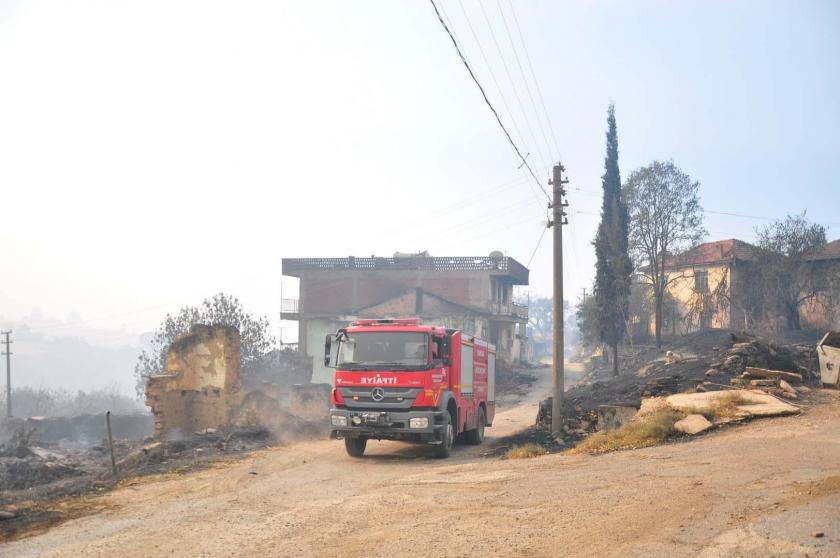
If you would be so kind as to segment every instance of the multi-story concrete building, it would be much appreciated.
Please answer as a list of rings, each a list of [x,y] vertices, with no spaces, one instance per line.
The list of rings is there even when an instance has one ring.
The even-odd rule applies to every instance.
[[[313,359],[313,382],[331,382],[331,371],[323,367],[323,349],[325,336],[357,318],[386,318],[416,316],[427,322],[461,330],[488,340],[497,347],[497,358],[508,363],[515,363],[523,360],[528,307],[513,302],[513,286],[528,284],[529,270],[512,258],[496,252],[486,257],[432,257],[424,254],[392,257],[349,258],[283,258],[282,264],[283,275],[299,278],[299,298],[282,300],[281,319],[299,321],[299,350]]]

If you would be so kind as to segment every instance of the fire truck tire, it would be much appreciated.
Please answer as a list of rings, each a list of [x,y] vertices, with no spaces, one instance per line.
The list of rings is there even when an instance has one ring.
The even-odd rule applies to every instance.
[[[465,439],[468,444],[473,445],[479,445],[483,443],[485,434],[486,417],[484,409],[480,407],[479,411],[476,428],[465,433]]]
[[[345,438],[345,447],[348,454],[352,457],[357,458],[361,458],[363,455],[366,447],[367,439],[362,437],[355,438],[351,438],[347,437],[349,438]]]
[[[451,416],[448,412],[443,416],[445,416],[443,428],[443,437],[441,445],[435,445],[435,457],[440,458],[446,458],[450,456],[454,440],[454,428]]]

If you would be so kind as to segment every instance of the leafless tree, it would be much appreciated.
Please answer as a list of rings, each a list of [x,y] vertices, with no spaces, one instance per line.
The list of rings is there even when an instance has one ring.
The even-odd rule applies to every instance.
[[[651,287],[654,300],[655,332],[657,347],[661,347],[661,334],[663,318],[663,302],[669,284],[675,278],[669,278],[666,269],[667,260],[674,253],[697,244],[707,234],[702,225],[703,213],[699,200],[698,192],[700,184],[671,162],[656,161],[631,173],[623,188],[623,194],[630,216],[630,249],[637,268]]]
[[[800,215],[788,216],[784,219],[757,230],[759,250],[753,280],[761,287],[762,297],[761,301],[766,313],[775,311],[783,316],[789,330],[801,330],[800,307],[809,301],[824,302],[818,295],[822,292],[828,292],[825,270],[807,257],[826,244],[826,230],[824,226],[809,222],[804,213]]]

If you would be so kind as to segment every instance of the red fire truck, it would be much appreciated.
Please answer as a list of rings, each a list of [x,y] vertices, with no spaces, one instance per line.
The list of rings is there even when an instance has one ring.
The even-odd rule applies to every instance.
[[[362,457],[369,439],[401,440],[434,445],[436,457],[448,457],[456,439],[472,444],[482,444],[485,427],[492,425],[494,416],[495,346],[456,330],[421,324],[418,318],[359,320],[327,337],[325,347],[325,365],[336,368],[331,396],[331,439],[343,439],[349,456]]]

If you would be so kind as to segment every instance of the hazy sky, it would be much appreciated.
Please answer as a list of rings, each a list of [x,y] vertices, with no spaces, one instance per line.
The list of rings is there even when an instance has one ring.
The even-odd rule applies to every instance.
[[[459,60],[427,1],[237,2],[180,1],[16,2],[0,1],[0,314],[9,322],[29,314],[33,308],[76,324],[140,332],[154,328],[164,313],[223,289],[239,296],[253,311],[276,318],[279,309],[281,256],[367,256],[428,249],[433,255],[483,255],[498,248],[526,264],[540,236],[545,210]],[[830,237],[839,238],[840,6],[837,2],[591,2],[527,1],[510,1],[442,0],[444,10],[493,102],[543,180],[560,155],[571,179],[566,274],[568,299],[593,280],[592,237],[596,228],[607,102],[616,101],[622,177],[652,159],[671,159],[700,182],[705,209],[771,219],[807,209],[811,219],[832,224]],[[754,238],[753,228],[766,220],[709,213],[710,238]],[[532,264],[532,292],[550,293],[550,234],[546,236]],[[513,40],[540,118],[538,123],[507,33]],[[469,26],[473,27],[493,72],[489,71]],[[543,118],[540,92],[551,120]],[[489,29],[504,55],[505,70]],[[521,48],[517,20],[528,48]],[[493,75],[513,116],[505,109]]]

